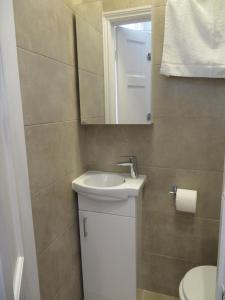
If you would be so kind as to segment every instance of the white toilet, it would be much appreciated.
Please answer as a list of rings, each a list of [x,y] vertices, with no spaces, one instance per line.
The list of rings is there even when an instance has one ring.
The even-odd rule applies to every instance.
[[[179,296],[180,300],[214,300],[216,296],[216,282],[217,268],[214,266],[202,266],[189,270],[191,271],[187,272],[180,284],[179,289]]]

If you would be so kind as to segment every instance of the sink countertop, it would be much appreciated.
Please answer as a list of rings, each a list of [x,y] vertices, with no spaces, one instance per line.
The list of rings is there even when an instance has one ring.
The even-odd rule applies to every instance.
[[[116,173],[111,172],[93,171],[87,171],[82,175],[75,179],[72,183],[72,189],[77,192],[79,193],[96,195],[101,196],[106,196],[114,198],[122,199],[126,199],[130,197],[136,197],[140,194],[139,193],[143,187],[146,180],[146,176],[144,175],[139,175],[138,178],[131,178],[130,174]],[[85,180],[92,175],[96,175],[94,174],[110,174],[122,176],[125,180],[122,184],[116,186],[108,187],[96,187],[85,184]]]

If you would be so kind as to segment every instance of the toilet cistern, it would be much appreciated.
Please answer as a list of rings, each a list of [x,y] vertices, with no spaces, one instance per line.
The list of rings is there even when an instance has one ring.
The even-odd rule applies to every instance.
[[[138,178],[138,173],[137,160],[136,156],[120,156],[123,157],[127,157],[129,159],[128,162],[123,162],[117,163],[117,166],[128,167],[130,167],[130,172],[131,178]]]

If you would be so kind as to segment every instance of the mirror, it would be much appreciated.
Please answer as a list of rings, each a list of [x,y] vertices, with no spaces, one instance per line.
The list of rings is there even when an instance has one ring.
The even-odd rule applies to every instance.
[[[151,103],[151,81],[152,65],[151,60],[152,56],[151,51],[152,30],[151,21],[151,8],[147,6],[130,9],[103,12],[101,0],[94,2],[86,2],[77,6],[76,21],[78,69],[80,102],[81,118],[81,124],[152,124]]]

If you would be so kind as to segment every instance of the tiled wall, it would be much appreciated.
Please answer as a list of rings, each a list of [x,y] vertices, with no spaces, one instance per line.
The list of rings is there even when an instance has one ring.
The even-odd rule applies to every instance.
[[[91,126],[87,127],[86,142],[88,168],[106,170],[125,171],[114,166],[119,159],[121,155],[137,155],[140,173],[144,173],[148,176],[143,203],[143,284],[145,289],[177,296],[179,283],[186,271],[194,266],[202,264],[216,264],[222,178],[222,174],[225,143],[225,80],[184,78],[168,78],[161,76],[159,72],[162,50],[164,23],[165,1],[161,0],[150,1],[134,0],[104,0],[103,5],[105,10],[119,9],[147,4],[153,4],[153,29],[154,33],[153,42],[154,47],[153,60],[154,67],[153,78],[153,100],[154,126]],[[175,183],[181,188],[198,189],[198,199],[197,212],[195,216],[177,213],[174,208],[174,204],[168,193]]]
[[[30,182],[37,254],[41,294],[41,300],[60,300],[81,299],[82,295],[80,275],[80,256],[79,249],[76,202],[71,189],[71,180],[84,171],[84,155],[82,147],[83,131],[80,127],[78,117],[77,82],[75,69],[74,46],[74,35],[73,12],[60,0],[14,0],[17,41],[23,108]]]

